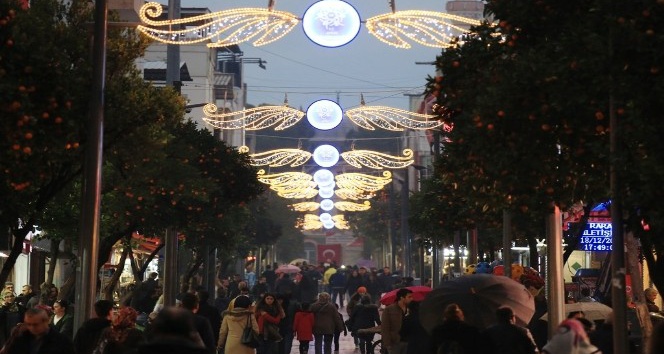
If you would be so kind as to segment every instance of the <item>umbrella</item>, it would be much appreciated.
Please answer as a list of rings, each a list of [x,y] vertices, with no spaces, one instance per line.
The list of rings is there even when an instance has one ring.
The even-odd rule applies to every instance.
[[[275,271],[275,273],[285,273],[289,274],[298,273],[302,270],[300,268],[294,265],[289,264],[285,264],[278,267]]]
[[[479,328],[483,329],[495,323],[495,310],[506,305],[513,309],[518,324],[526,325],[532,317],[535,311],[534,299],[530,293],[522,284],[507,277],[488,274],[476,274],[464,276],[443,282],[440,287],[435,289],[427,295],[420,305],[420,322],[427,331],[431,332],[438,324],[442,323],[442,316],[446,306],[453,303],[458,304],[464,313],[466,322]]]
[[[591,321],[599,321],[606,320],[612,312],[612,308],[600,302],[592,301],[594,302],[582,302],[567,304],[564,305],[565,313],[566,315],[571,312],[582,311],[585,318]],[[548,320],[548,313],[539,318],[543,320]]]
[[[433,290],[429,287],[425,286],[409,286],[411,287],[405,287],[413,292],[413,301],[422,301],[428,293],[429,293]],[[395,302],[396,298],[396,293],[401,289],[395,289],[382,295],[381,300],[380,298],[380,303],[384,305],[389,305]]]
[[[307,263],[309,263],[310,262],[306,259],[302,258],[298,258],[289,262],[289,264],[294,265],[296,265],[298,263],[302,264],[306,262]]]
[[[373,268],[375,267],[375,263],[373,260],[367,259],[361,259],[357,261],[356,265],[359,267],[363,267],[368,269]]]

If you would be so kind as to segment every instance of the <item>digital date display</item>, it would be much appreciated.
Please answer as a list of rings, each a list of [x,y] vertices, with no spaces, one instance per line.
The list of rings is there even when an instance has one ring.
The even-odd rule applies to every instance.
[[[581,236],[578,249],[585,251],[612,251],[612,224],[609,222],[588,222]]]

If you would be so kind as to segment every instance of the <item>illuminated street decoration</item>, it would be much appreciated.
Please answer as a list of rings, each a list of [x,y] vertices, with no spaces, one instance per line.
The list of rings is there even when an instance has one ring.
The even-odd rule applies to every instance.
[[[346,219],[345,221],[344,215],[336,215],[332,217],[332,221],[333,221],[336,228],[341,230],[350,229],[350,228]]]
[[[224,47],[253,40],[253,46],[262,46],[278,40],[294,29],[299,23],[298,17],[291,13],[273,10],[272,8],[241,8],[226,10],[187,18],[168,20],[153,20],[162,14],[162,5],[155,2],[149,2],[142,6],[139,12],[139,16],[143,24],[138,26],[137,29],[152,39],[163,43],[174,44],[191,44],[209,41],[207,47]]]
[[[366,20],[366,25],[368,32],[382,42],[395,47],[406,49],[411,48],[409,40],[425,46],[437,48],[447,48],[452,46],[451,41],[468,30],[454,23],[461,23],[474,26],[479,26],[481,21],[460,16],[437,12],[414,10],[392,12],[372,17]]]
[[[315,3],[306,10],[302,20],[302,23],[305,35],[313,42],[321,46],[333,48],[342,46],[352,41],[358,35],[361,25],[361,21],[360,16],[353,6],[343,1],[337,0],[323,0]]]
[[[341,123],[343,116],[343,112],[340,106],[335,102],[325,99],[317,100],[309,106],[306,112],[307,119],[312,126],[320,130],[329,130],[335,128]]]
[[[312,175],[301,172],[287,172],[267,175],[265,171],[261,169],[257,173],[258,180],[262,183],[275,186],[286,185],[296,183],[308,182],[312,180]]]
[[[267,165],[271,167],[280,167],[288,165],[294,167],[302,165],[310,159],[312,155],[311,153],[298,149],[278,149],[269,151],[261,153],[249,154],[250,161],[250,165],[255,166],[263,166]],[[241,153],[248,153],[250,149],[246,146],[242,146],[237,149]]]
[[[325,229],[331,229],[335,227],[335,225],[334,221],[330,220],[328,221],[322,223],[322,224]]]
[[[374,126],[391,131],[402,131],[405,129],[422,130],[433,129],[443,125],[443,122],[436,120],[436,116],[427,114],[422,114],[385,106],[366,106],[363,95],[361,95],[361,100],[360,107],[347,110],[345,114],[352,122],[361,127],[368,130],[375,130]]]
[[[333,195],[334,197],[334,187],[322,187],[324,188],[320,188],[318,194],[321,198],[326,198],[324,199],[331,198]]]
[[[337,164],[339,160],[339,151],[333,146],[325,144],[326,145],[321,145],[316,148],[313,153],[313,158],[316,163],[317,164],[322,167],[329,167],[333,166]]]
[[[319,216],[318,215],[310,214],[305,214],[301,220],[300,220],[296,223],[296,227],[300,227],[304,230],[316,230],[322,228],[323,226],[322,222],[319,220]]]
[[[403,157],[390,155],[370,150],[352,150],[341,154],[341,157],[349,164],[358,168],[367,167],[373,169],[379,169],[388,168],[395,169],[404,168],[414,163],[413,156],[413,151],[410,149],[403,149]]]
[[[319,216],[319,220],[322,222],[324,222],[332,220],[332,218],[331,214],[327,213],[321,213]]]
[[[320,208],[324,211],[331,211],[334,207],[335,209],[335,204],[332,200],[328,199],[322,199],[320,203]]]
[[[341,188],[336,190],[335,189],[335,193],[339,198],[344,199],[358,200],[363,199],[371,199],[375,194],[367,192],[357,189]]]
[[[314,188],[303,188],[303,189],[287,191],[277,192],[280,197],[288,199],[309,199],[314,197],[318,194],[318,190]]]
[[[374,192],[380,190],[386,185],[390,183],[392,179],[392,175],[390,171],[384,171],[382,176],[376,176],[358,173],[346,173],[336,176],[337,186],[341,189],[355,189],[366,192]]]
[[[334,181],[334,174],[330,171],[326,169],[320,169],[313,174],[313,180],[317,183],[319,187],[323,187],[333,185]]]
[[[233,129],[259,130],[275,126],[274,130],[278,131],[286,129],[292,126],[301,120],[304,116],[304,112],[284,105],[280,106],[262,106],[234,112],[217,113],[218,108],[215,104],[209,103],[203,107],[203,112],[205,116],[203,119],[211,127],[224,130]]]
[[[291,207],[292,207],[294,211],[303,212],[310,212],[315,211],[319,209],[321,205],[319,203],[315,202],[299,202],[301,203],[292,204]]]
[[[280,39],[289,33],[299,24],[300,20],[297,15],[287,12],[274,10],[271,4],[268,8],[239,8],[220,11],[186,18],[169,20],[156,20],[162,13],[162,4],[150,2],[142,6],[138,14],[143,24],[136,29],[155,41],[170,44],[192,44],[206,42],[208,47],[225,47],[250,41],[255,46],[262,46]],[[453,46],[453,40],[467,32],[462,26],[475,26],[480,24],[479,20],[440,12],[416,10],[396,11],[390,13],[378,15],[365,20],[368,32],[382,42],[397,48],[406,49],[411,48],[410,41],[429,47],[444,48]],[[303,24],[305,34],[317,44],[328,47],[337,47],[352,41],[358,33],[360,25],[360,16],[351,5],[339,0],[323,0],[314,4],[304,13]]]
[[[368,201],[364,201],[363,203],[357,203],[345,201],[340,201],[335,203],[334,202],[334,207],[339,210],[342,211],[354,212],[355,211],[365,211],[370,209],[372,204]]]

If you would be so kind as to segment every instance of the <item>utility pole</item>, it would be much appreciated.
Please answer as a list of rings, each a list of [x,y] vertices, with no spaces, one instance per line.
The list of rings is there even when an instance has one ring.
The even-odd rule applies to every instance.
[[[106,45],[107,41],[107,0],[95,0],[94,40],[93,45],[93,93],[89,114],[88,141],[86,149],[83,175],[84,179],[82,195],[81,229],[78,249],[79,263],[77,268],[76,289],[75,299],[77,306],[74,316],[74,327],[79,328],[82,323],[92,316],[96,294],[98,273],[99,233],[103,152],[103,136],[105,92]]]

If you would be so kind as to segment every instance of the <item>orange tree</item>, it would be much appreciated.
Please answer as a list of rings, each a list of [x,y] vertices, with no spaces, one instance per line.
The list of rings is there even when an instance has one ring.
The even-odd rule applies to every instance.
[[[612,9],[607,2],[596,1],[576,3],[548,1],[523,2],[508,0],[496,0],[487,2],[486,11],[495,18],[496,26],[486,24],[475,28],[475,34],[459,40],[456,46],[443,52],[436,60],[442,76],[429,78],[427,92],[438,96],[438,111],[455,129],[447,135],[436,175],[443,183],[429,191],[440,200],[430,199],[431,207],[442,210],[439,215],[452,215],[459,206],[456,201],[465,198],[468,202],[464,216],[447,222],[470,224],[495,220],[500,210],[507,209],[513,214],[517,232],[526,235],[543,235],[542,217],[555,203],[564,210],[580,200],[589,205],[609,197],[608,169],[609,163],[608,119],[611,107],[618,116],[621,142],[615,161],[626,187],[621,191],[634,211],[629,214],[633,232],[642,232],[638,225],[645,217],[653,234],[660,214],[658,205],[660,189],[651,182],[662,177],[660,132],[661,62],[661,2],[616,3]],[[657,243],[657,237],[641,237],[648,251],[644,253],[647,259],[662,246]]]

